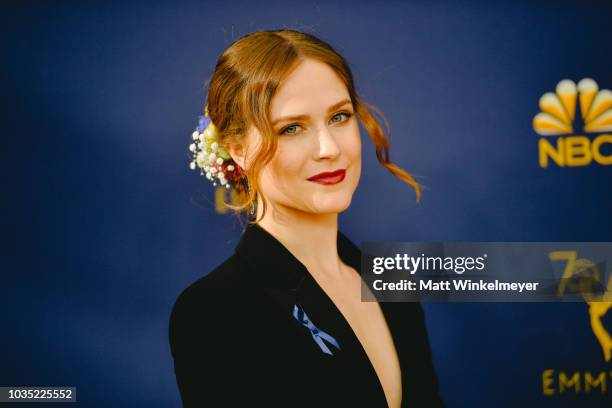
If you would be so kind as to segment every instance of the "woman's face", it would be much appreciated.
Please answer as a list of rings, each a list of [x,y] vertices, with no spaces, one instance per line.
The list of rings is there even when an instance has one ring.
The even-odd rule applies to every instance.
[[[271,118],[279,146],[272,160],[263,169],[260,177],[262,193],[275,208],[285,208],[314,214],[339,213],[348,208],[359,181],[361,168],[361,144],[358,123],[346,86],[328,65],[312,59],[306,59],[295,68],[278,89],[271,102]],[[321,173],[335,173],[326,175]]]

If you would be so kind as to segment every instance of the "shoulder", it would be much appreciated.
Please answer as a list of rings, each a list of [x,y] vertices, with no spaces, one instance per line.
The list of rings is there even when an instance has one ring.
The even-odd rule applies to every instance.
[[[216,267],[206,275],[193,282],[188,286],[178,295],[173,308],[173,315],[182,312],[208,304],[222,302],[226,301],[227,290],[238,288],[241,284],[242,268],[244,268],[238,257],[234,254]]]
[[[238,257],[234,254],[216,267],[206,275],[198,279],[182,290],[176,299],[172,308],[169,321],[169,339],[173,355],[176,355],[177,350],[189,348],[189,343],[201,343],[206,340],[208,333],[221,325],[228,328],[227,323],[234,320],[236,312],[235,301],[241,299],[246,288],[244,280],[244,272],[245,266]]]

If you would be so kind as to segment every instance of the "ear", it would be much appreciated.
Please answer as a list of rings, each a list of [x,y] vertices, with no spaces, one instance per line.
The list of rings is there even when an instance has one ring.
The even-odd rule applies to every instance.
[[[245,150],[242,144],[238,143],[228,143],[228,152],[232,158],[235,163],[239,165],[242,169],[246,169],[245,166]]]
[[[260,146],[260,138],[259,133],[251,129],[246,135],[238,140],[228,140],[226,143],[226,149],[236,164],[237,164],[244,170],[248,170],[251,164],[252,156],[253,152]]]

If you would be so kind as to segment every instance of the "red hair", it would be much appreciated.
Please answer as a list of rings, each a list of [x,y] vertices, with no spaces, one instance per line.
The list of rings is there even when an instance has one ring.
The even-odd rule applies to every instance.
[[[242,204],[237,206],[225,205],[236,211],[244,210],[252,204],[257,204],[257,195],[260,191],[259,178],[260,170],[273,158],[277,145],[277,139],[274,134],[269,115],[271,101],[279,85],[303,59],[310,58],[324,63],[331,67],[346,86],[356,113],[376,148],[378,162],[396,177],[413,187],[418,202],[421,194],[421,187],[411,175],[390,161],[389,154],[389,129],[388,122],[377,108],[363,101],[356,92],[352,73],[346,60],[327,43],[310,34],[291,30],[272,30],[255,32],[241,37],[230,45],[220,57],[208,85],[207,107],[209,116],[219,131],[219,144],[236,143],[241,144],[250,127],[254,126],[263,136],[261,145],[251,161],[252,165],[249,169],[242,169],[245,178],[235,185],[242,199]],[[385,126],[386,135],[374,115],[378,116]],[[266,200],[262,200],[263,204],[262,219],[266,212]],[[252,188],[245,190],[246,183]]]

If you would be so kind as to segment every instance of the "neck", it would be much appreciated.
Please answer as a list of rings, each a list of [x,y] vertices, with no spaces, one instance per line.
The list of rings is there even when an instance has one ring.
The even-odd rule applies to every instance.
[[[318,214],[307,213],[283,206],[273,206],[269,205],[264,218],[260,220],[259,225],[281,242],[308,270],[310,274],[329,278],[340,277],[343,271],[342,262],[338,254],[337,242],[338,226],[338,213]],[[261,217],[262,208],[261,201],[258,206],[257,218]]]

